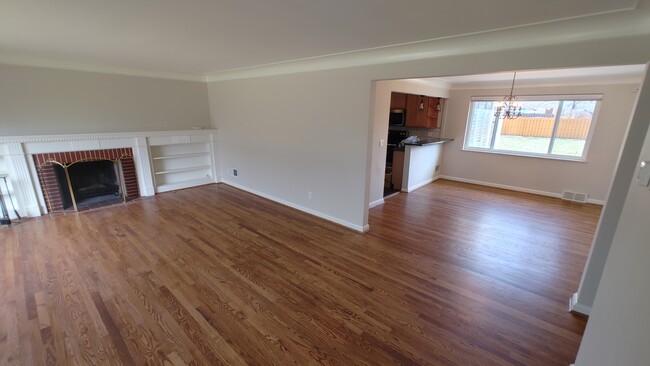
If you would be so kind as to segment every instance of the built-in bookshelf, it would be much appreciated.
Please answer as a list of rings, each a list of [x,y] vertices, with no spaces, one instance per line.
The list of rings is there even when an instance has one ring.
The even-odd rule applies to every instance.
[[[153,173],[156,192],[162,192],[205,184],[212,183],[215,181],[214,174],[214,166],[211,142],[191,142],[187,143],[177,143],[158,145],[149,147],[152,164]]]

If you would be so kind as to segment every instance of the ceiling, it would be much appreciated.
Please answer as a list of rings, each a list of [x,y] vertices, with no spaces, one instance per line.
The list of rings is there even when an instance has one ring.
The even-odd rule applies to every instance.
[[[34,0],[0,0],[0,55],[14,55],[169,72],[206,75],[212,73],[302,59],[488,31],[570,18],[632,9],[638,0],[401,0],[273,0],[115,0],[111,1],[73,0],[42,1]]]

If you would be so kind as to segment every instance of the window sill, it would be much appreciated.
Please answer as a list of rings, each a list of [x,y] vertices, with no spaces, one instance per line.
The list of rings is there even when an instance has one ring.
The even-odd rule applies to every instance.
[[[464,147],[461,151],[503,155],[521,157],[563,161],[582,163],[586,163],[588,162],[586,158],[555,155],[539,154],[510,151],[484,149],[468,148]]]

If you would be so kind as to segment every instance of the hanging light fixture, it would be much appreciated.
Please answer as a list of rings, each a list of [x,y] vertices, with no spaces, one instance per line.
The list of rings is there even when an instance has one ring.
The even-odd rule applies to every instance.
[[[506,118],[511,119],[515,119],[521,116],[521,112],[522,108],[517,101],[517,97],[513,95],[515,81],[516,77],[516,73],[515,71],[513,78],[510,94],[507,96],[505,96],[503,100],[497,108],[495,115],[498,119],[504,119]]]

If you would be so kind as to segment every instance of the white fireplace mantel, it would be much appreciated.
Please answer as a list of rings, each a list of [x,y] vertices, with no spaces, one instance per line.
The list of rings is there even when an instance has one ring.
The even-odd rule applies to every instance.
[[[32,154],[123,148],[131,148],[138,178],[140,196],[150,196],[161,190],[157,188],[154,167],[150,150],[151,146],[167,146],[183,144],[205,144],[207,149],[206,154],[210,173],[204,179],[177,183],[173,187],[182,188],[200,184],[219,181],[217,151],[216,147],[217,135],[217,130],[187,130],[183,131],[166,131],[123,133],[109,133],[27,136],[0,136],[0,157],[3,161],[13,190],[13,194],[21,216],[35,217],[47,212],[43,195],[38,181],[38,177]]]

